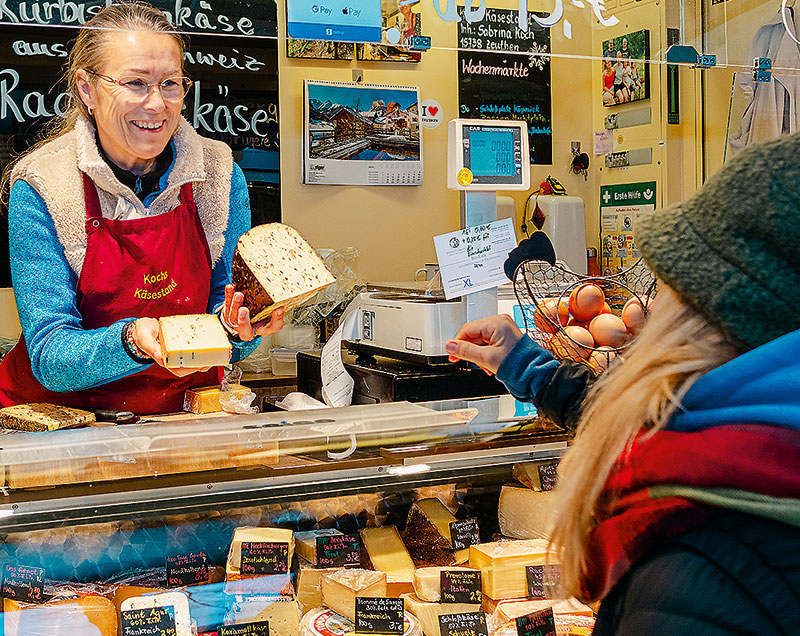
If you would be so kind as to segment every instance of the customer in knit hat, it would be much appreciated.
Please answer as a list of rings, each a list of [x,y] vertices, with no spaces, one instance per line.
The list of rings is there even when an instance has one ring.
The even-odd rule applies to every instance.
[[[602,600],[593,635],[662,636],[677,634],[796,634],[800,628],[800,397],[800,171],[800,136],[794,135],[749,148],[729,163],[689,200],[640,220],[634,229],[643,256],[662,282],[644,329],[619,361],[594,383],[588,366],[559,361],[519,331],[510,318],[498,316],[466,324],[446,347],[452,360],[467,360],[496,375],[518,399],[534,401],[540,413],[577,429],[576,439],[559,466],[559,514],[552,538],[560,558],[562,590],[585,601]]]

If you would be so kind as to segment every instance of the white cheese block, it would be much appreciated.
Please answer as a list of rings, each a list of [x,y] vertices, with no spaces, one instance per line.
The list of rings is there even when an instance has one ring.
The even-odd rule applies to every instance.
[[[557,506],[558,496],[555,491],[538,492],[522,485],[504,485],[501,490],[498,511],[499,524],[501,532],[504,536],[519,539],[547,538],[551,535],[557,513]]]
[[[298,636],[300,619],[301,614],[299,604],[294,598],[277,595],[265,596],[257,595],[253,596],[235,595],[233,602],[227,612],[224,620],[226,625],[268,621],[270,636]]]
[[[343,533],[336,529],[320,529],[318,530],[305,531],[295,533],[295,548],[299,556],[313,565],[318,565],[317,552],[317,537],[326,536],[341,536]]]
[[[293,556],[295,545],[293,532],[289,529],[266,527],[240,527],[235,529],[228,557],[228,565],[231,570],[238,571],[241,567],[241,549],[242,543],[288,543],[288,559],[287,570]]]
[[[562,600],[545,600],[511,599],[499,601],[488,622],[490,632],[515,619],[550,607],[555,614],[568,614],[591,617],[595,614],[590,607],[581,603],[575,597]]]
[[[387,597],[387,581],[386,574],[380,571],[357,569],[339,569],[334,572],[322,574],[320,580],[323,605],[355,622],[355,606],[357,597]]]
[[[457,521],[456,517],[436,498],[426,498],[413,503],[410,509],[405,530],[403,535],[406,546],[413,557],[418,560],[436,565],[447,565],[466,562],[469,554],[468,549],[454,551],[452,547],[450,528],[450,523]]]
[[[292,595],[291,582],[289,572],[294,551],[294,536],[291,530],[279,528],[247,527],[241,527],[235,529],[228,555],[226,566],[226,579],[225,592],[229,594],[259,594],[270,595],[275,594]],[[242,549],[242,543],[286,543],[288,552],[285,574],[264,575],[241,573]]]
[[[166,368],[205,367],[225,365],[230,362],[231,352],[231,344],[216,314],[193,314],[164,317],[159,319],[159,340]]]
[[[300,568],[297,589],[297,599],[300,603],[303,614],[311,609],[322,605],[321,582],[321,578],[322,574],[338,571],[339,568],[316,568],[304,559],[298,559]]]
[[[405,609],[416,617],[420,622],[425,636],[440,636],[440,630],[439,617],[445,615],[479,612],[481,608],[480,604],[452,603],[445,603],[429,602],[423,601],[413,594],[405,594],[401,596],[403,597]]]
[[[493,599],[518,598],[527,596],[527,588],[526,567],[530,565],[543,565],[549,563],[557,563],[556,555],[548,552],[548,541],[543,539],[532,539],[530,540],[503,541],[480,544],[470,546],[470,566],[481,570],[483,590],[483,594]]]
[[[164,607],[173,607],[176,632],[174,636],[193,636],[194,632],[191,620],[187,594],[180,592],[164,592],[164,593],[145,596],[133,597],[124,600],[120,606],[121,613],[126,611]]]
[[[300,636],[345,636],[355,633],[355,626],[353,622],[329,609],[320,607],[310,610],[303,616],[300,626]],[[422,636],[422,630],[419,620],[409,612],[405,612],[404,619],[404,636]]]
[[[441,572],[446,570],[467,571],[476,571],[472,568],[453,566],[447,567],[428,567],[418,568],[414,571],[413,582],[415,593],[420,600],[430,602],[438,602],[441,597]]]
[[[415,568],[414,564],[395,526],[374,527],[359,530],[364,548],[367,553],[371,567],[387,574],[388,596],[394,596],[394,592],[399,588],[408,590],[413,589],[413,575]]]
[[[239,238],[232,262],[232,281],[237,290],[245,295],[244,305],[249,309],[252,322],[264,320],[278,307],[290,308],[299,305],[335,280],[313,248],[291,227],[278,223],[271,223],[254,227]]]

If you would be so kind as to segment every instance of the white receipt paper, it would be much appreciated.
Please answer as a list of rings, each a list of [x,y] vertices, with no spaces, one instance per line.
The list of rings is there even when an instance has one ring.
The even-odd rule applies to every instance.
[[[322,394],[325,403],[331,407],[343,407],[351,404],[354,385],[354,381],[344,367],[341,354],[341,345],[343,340],[352,340],[357,338],[359,334],[360,303],[357,298],[346,310],[340,321],[340,325],[324,346],[321,355],[321,366]]]
[[[517,246],[512,218],[466,228],[434,237],[434,242],[441,273],[445,296],[448,300],[471,293],[495,287],[508,281],[503,269],[503,265],[510,251]]]

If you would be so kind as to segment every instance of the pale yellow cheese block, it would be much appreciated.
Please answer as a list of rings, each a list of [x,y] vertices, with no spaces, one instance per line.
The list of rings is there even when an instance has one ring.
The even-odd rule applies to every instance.
[[[321,581],[320,581],[322,574],[337,571],[339,568],[334,567],[330,568],[316,568],[304,559],[300,558],[299,561],[300,568],[297,589],[297,599],[301,606],[301,609],[304,614],[311,609],[322,605]]]
[[[216,314],[189,314],[159,318],[159,341],[166,368],[208,367],[224,365],[230,363],[231,347],[229,339]]]
[[[5,636],[77,636],[90,633],[100,636],[117,636],[118,628],[117,610],[111,601],[101,596],[90,595],[52,601],[39,605],[35,605],[4,599],[3,627]]]
[[[553,600],[507,599],[498,602],[494,611],[490,616],[488,621],[490,633],[507,622],[526,615],[549,608],[553,610],[554,614],[568,614],[592,617],[594,614],[591,608],[581,603],[575,597],[561,600]]]
[[[298,555],[313,565],[317,565],[317,537],[326,536],[341,536],[343,533],[335,529],[320,529],[295,533],[295,548]]]
[[[182,592],[171,591],[147,596],[133,597],[124,600],[120,606],[120,612],[165,607],[173,607],[174,615],[176,631],[174,636],[193,636],[193,630],[188,601],[188,596]]]
[[[436,498],[426,498],[413,503],[410,509],[405,530],[403,535],[408,549],[415,559],[435,565],[449,565],[455,563],[465,563],[468,559],[469,553],[468,549],[454,551],[452,547],[450,527],[451,523],[457,521],[456,517]]]
[[[538,538],[545,539],[550,537],[558,510],[557,506],[558,498],[556,491],[535,491],[523,485],[511,485],[507,484],[502,487],[499,500],[498,515],[501,533],[505,536],[517,539],[533,539]]]
[[[480,611],[480,604],[453,603],[440,603],[423,601],[413,594],[402,594],[406,611],[414,615],[420,622],[425,636],[441,636],[439,621],[440,616],[465,613],[472,613]]]
[[[184,396],[184,410],[196,414],[202,414],[219,412],[224,411],[220,399],[223,393],[219,385],[210,387],[200,387],[187,390]],[[249,392],[249,388],[240,384],[231,384],[229,387],[229,392],[238,399]]]
[[[393,597],[409,591],[413,591],[413,575],[415,568],[414,564],[395,526],[384,526],[375,528],[364,528],[359,531],[364,548],[367,553],[371,567],[387,574],[387,595]]]
[[[387,597],[387,581],[386,574],[380,571],[357,569],[346,569],[342,568],[330,573],[323,573],[320,579],[323,605],[346,617],[351,621],[355,621],[355,606],[357,597]]]
[[[436,566],[434,567],[425,567],[416,569],[413,576],[413,583],[416,596],[422,601],[431,602],[438,602],[441,597],[441,572],[446,570],[467,571],[476,571],[472,568],[452,566],[441,567]]]
[[[298,636],[300,629],[300,606],[294,598],[287,596],[245,596],[237,595],[224,619],[226,625],[268,621],[270,636]]]
[[[289,571],[294,551],[294,536],[292,531],[287,529],[267,527],[240,527],[235,529],[226,564],[226,576],[227,582],[225,588],[226,593],[233,594],[273,594],[292,595]],[[242,543],[286,543],[288,548],[287,574],[261,575],[241,574],[241,553]]]
[[[548,553],[548,541],[540,539],[504,541],[470,545],[470,566],[481,570],[482,576],[483,594],[493,599],[516,598],[527,596],[527,588],[526,567],[532,565],[541,565],[558,562],[554,553]]]

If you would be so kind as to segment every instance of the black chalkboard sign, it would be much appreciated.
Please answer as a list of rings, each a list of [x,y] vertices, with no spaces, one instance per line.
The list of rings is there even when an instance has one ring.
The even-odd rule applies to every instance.
[[[404,604],[403,599],[397,598],[369,597],[356,597],[355,616],[356,633],[393,634],[404,634]]]
[[[447,614],[439,616],[440,632],[441,636],[488,636],[488,632],[485,613],[483,612],[475,612],[473,613]]]
[[[454,550],[466,549],[471,545],[480,543],[480,539],[478,521],[474,516],[466,519],[452,522],[449,524],[451,536],[451,543]]]
[[[317,561],[318,567],[338,567],[352,565],[358,565],[360,562],[360,536],[352,534],[346,534],[342,535],[334,535],[318,536],[316,539]]]
[[[539,28],[534,19],[529,19],[530,30],[526,32],[517,27],[518,11],[488,8],[482,22],[472,23],[462,20],[458,25],[459,102],[460,106],[459,118],[525,120],[529,129],[531,162],[535,164],[552,164],[551,83],[550,72],[550,30]]]
[[[280,220],[279,201],[277,6],[273,0],[154,0],[153,4],[164,11],[168,18],[190,37],[184,59],[186,74],[195,82],[184,102],[183,115],[202,135],[226,142],[234,150],[234,160],[242,167],[250,187],[254,223]],[[34,144],[45,122],[65,112],[67,103],[60,77],[78,27],[105,5],[105,0],[71,1],[48,3],[8,0],[2,3],[2,25],[0,29],[0,172],[12,158]],[[3,230],[0,234],[0,286],[10,286],[7,234]],[[3,206],[0,215],[7,214]]]
[[[559,564],[546,564],[544,565],[534,565],[526,567],[526,578],[527,582],[528,598],[535,599],[551,599],[558,598],[561,570]]]
[[[260,635],[269,636],[269,621],[262,621],[236,625],[219,626],[217,632],[218,636],[255,636]]]
[[[471,571],[463,570],[442,570],[440,574],[440,602],[445,603],[482,603],[482,585],[481,572],[478,570]]]
[[[551,491],[555,489],[557,482],[557,478],[558,462],[551,462],[553,463],[539,464],[537,468],[538,470],[539,480],[542,491]]]
[[[207,555],[203,552],[193,553],[166,557],[166,565],[167,587],[176,587],[189,586],[204,583],[208,580],[208,560]]]
[[[240,570],[242,574],[264,575],[285,574],[289,572],[288,549],[288,543],[280,542],[242,542],[241,547],[241,565]]]
[[[546,608],[546,609],[523,616],[515,619],[518,636],[557,636],[555,625],[554,616],[552,608]]]
[[[45,572],[43,568],[18,565],[4,564],[2,574],[2,584],[0,588],[0,596],[18,601],[38,604],[44,602],[44,580]]]
[[[122,632],[122,636],[176,636],[176,626],[173,606],[146,608],[130,610],[124,610],[120,612],[120,620]]]

